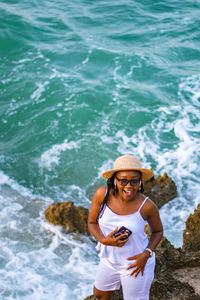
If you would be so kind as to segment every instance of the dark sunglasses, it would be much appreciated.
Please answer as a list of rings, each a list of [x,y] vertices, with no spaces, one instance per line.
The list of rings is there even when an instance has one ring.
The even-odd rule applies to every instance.
[[[131,187],[132,186],[136,186],[140,184],[141,180],[139,179],[134,179],[130,180],[124,179],[119,179],[116,175],[117,180],[119,181],[120,185],[125,186],[130,182]]]

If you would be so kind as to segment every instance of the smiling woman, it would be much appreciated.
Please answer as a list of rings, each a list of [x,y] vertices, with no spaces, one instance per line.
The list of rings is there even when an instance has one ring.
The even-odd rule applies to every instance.
[[[138,187],[141,183],[141,173],[138,171],[121,171],[116,174],[118,174],[118,177],[116,176],[115,177],[119,183],[118,192],[121,188],[122,194],[122,200],[125,194],[125,199],[131,197],[133,197],[136,192],[138,191]],[[117,184],[115,179],[114,183],[115,189],[117,188]],[[117,178],[119,177],[121,178]],[[130,182],[130,186],[129,184]]]
[[[143,193],[142,181],[150,179],[153,175],[153,171],[142,168],[140,162],[136,157],[129,155],[125,155],[118,158],[114,164],[114,168],[103,173],[102,176],[107,179],[107,186],[100,187],[94,195],[91,206],[88,221],[89,230],[98,241],[97,250],[99,250],[100,262],[95,280],[94,293],[96,299],[108,300],[112,298],[113,293],[122,285],[123,295],[125,300],[145,300],[149,299],[149,291],[154,276],[155,260],[155,250],[163,235],[163,229],[158,210],[155,204],[147,197]],[[147,221],[151,230],[151,235],[149,241],[144,231],[144,227]]]

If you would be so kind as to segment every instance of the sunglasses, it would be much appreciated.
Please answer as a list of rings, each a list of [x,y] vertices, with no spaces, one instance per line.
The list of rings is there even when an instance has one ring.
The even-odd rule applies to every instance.
[[[119,179],[116,175],[116,178],[119,182],[121,186],[126,186],[130,181],[130,185],[132,186],[136,186],[140,184],[141,180],[142,179],[134,179],[130,180],[124,179]]]

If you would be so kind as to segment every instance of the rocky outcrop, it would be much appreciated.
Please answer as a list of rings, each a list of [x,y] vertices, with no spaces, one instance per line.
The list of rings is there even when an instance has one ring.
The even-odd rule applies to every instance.
[[[196,251],[200,250],[200,203],[197,208],[196,210],[195,208],[194,214],[190,214],[186,222],[186,228],[183,233],[183,250],[186,251]]]
[[[188,281],[184,280],[180,280],[179,274],[176,274],[177,270],[182,270],[182,272],[186,268],[198,267],[200,274],[200,252],[191,252],[190,255],[186,254],[182,249],[178,248],[178,249],[174,248],[168,240],[164,236],[156,251],[156,259],[155,278],[152,285],[150,295],[150,300],[156,300],[160,299],[171,300],[185,300],[200,299],[200,295],[197,294],[197,290]]]
[[[198,267],[184,267],[186,268],[176,270],[173,274],[173,277],[179,281],[185,283],[187,283],[194,288],[196,294],[200,295],[200,268]]]
[[[70,202],[64,202],[55,204],[51,204],[44,212],[47,221],[55,225],[59,225],[63,226],[63,230],[68,233],[71,232],[78,232],[84,234],[88,234],[89,236],[89,232],[87,224],[88,213],[88,209],[85,208],[80,206],[76,207],[75,207],[73,202],[69,201]]]
[[[200,203],[195,210],[194,214],[190,214],[186,222],[186,228],[183,232],[183,245],[181,251],[183,260],[179,263],[180,267],[176,269],[173,273],[173,277],[181,283],[190,285],[194,289],[195,293],[199,295],[197,299],[200,299]]]
[[[168,202],[176,197],[177,197],[177,191],[176,186],[173,180],[172,180],[165,172],[163,176],[159,175],[155,180],[154,176],[151,180],[144,182],[144,194],[150,197],[158,207],[159,208]]]

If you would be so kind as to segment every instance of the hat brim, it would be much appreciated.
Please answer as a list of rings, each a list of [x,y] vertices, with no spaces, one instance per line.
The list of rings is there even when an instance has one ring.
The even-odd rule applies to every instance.
[[[124,169],[114,169],[108,170],[102,173],[102,177],[103,177],[108,180],[109,179],[111,178],[114,173],[121,171],[140,171],[142,175],[142,181],[146,181],[151,179],[154,175],[153,170],[151,169],[133,168],[135,169],[131,168],[129,168]]]

